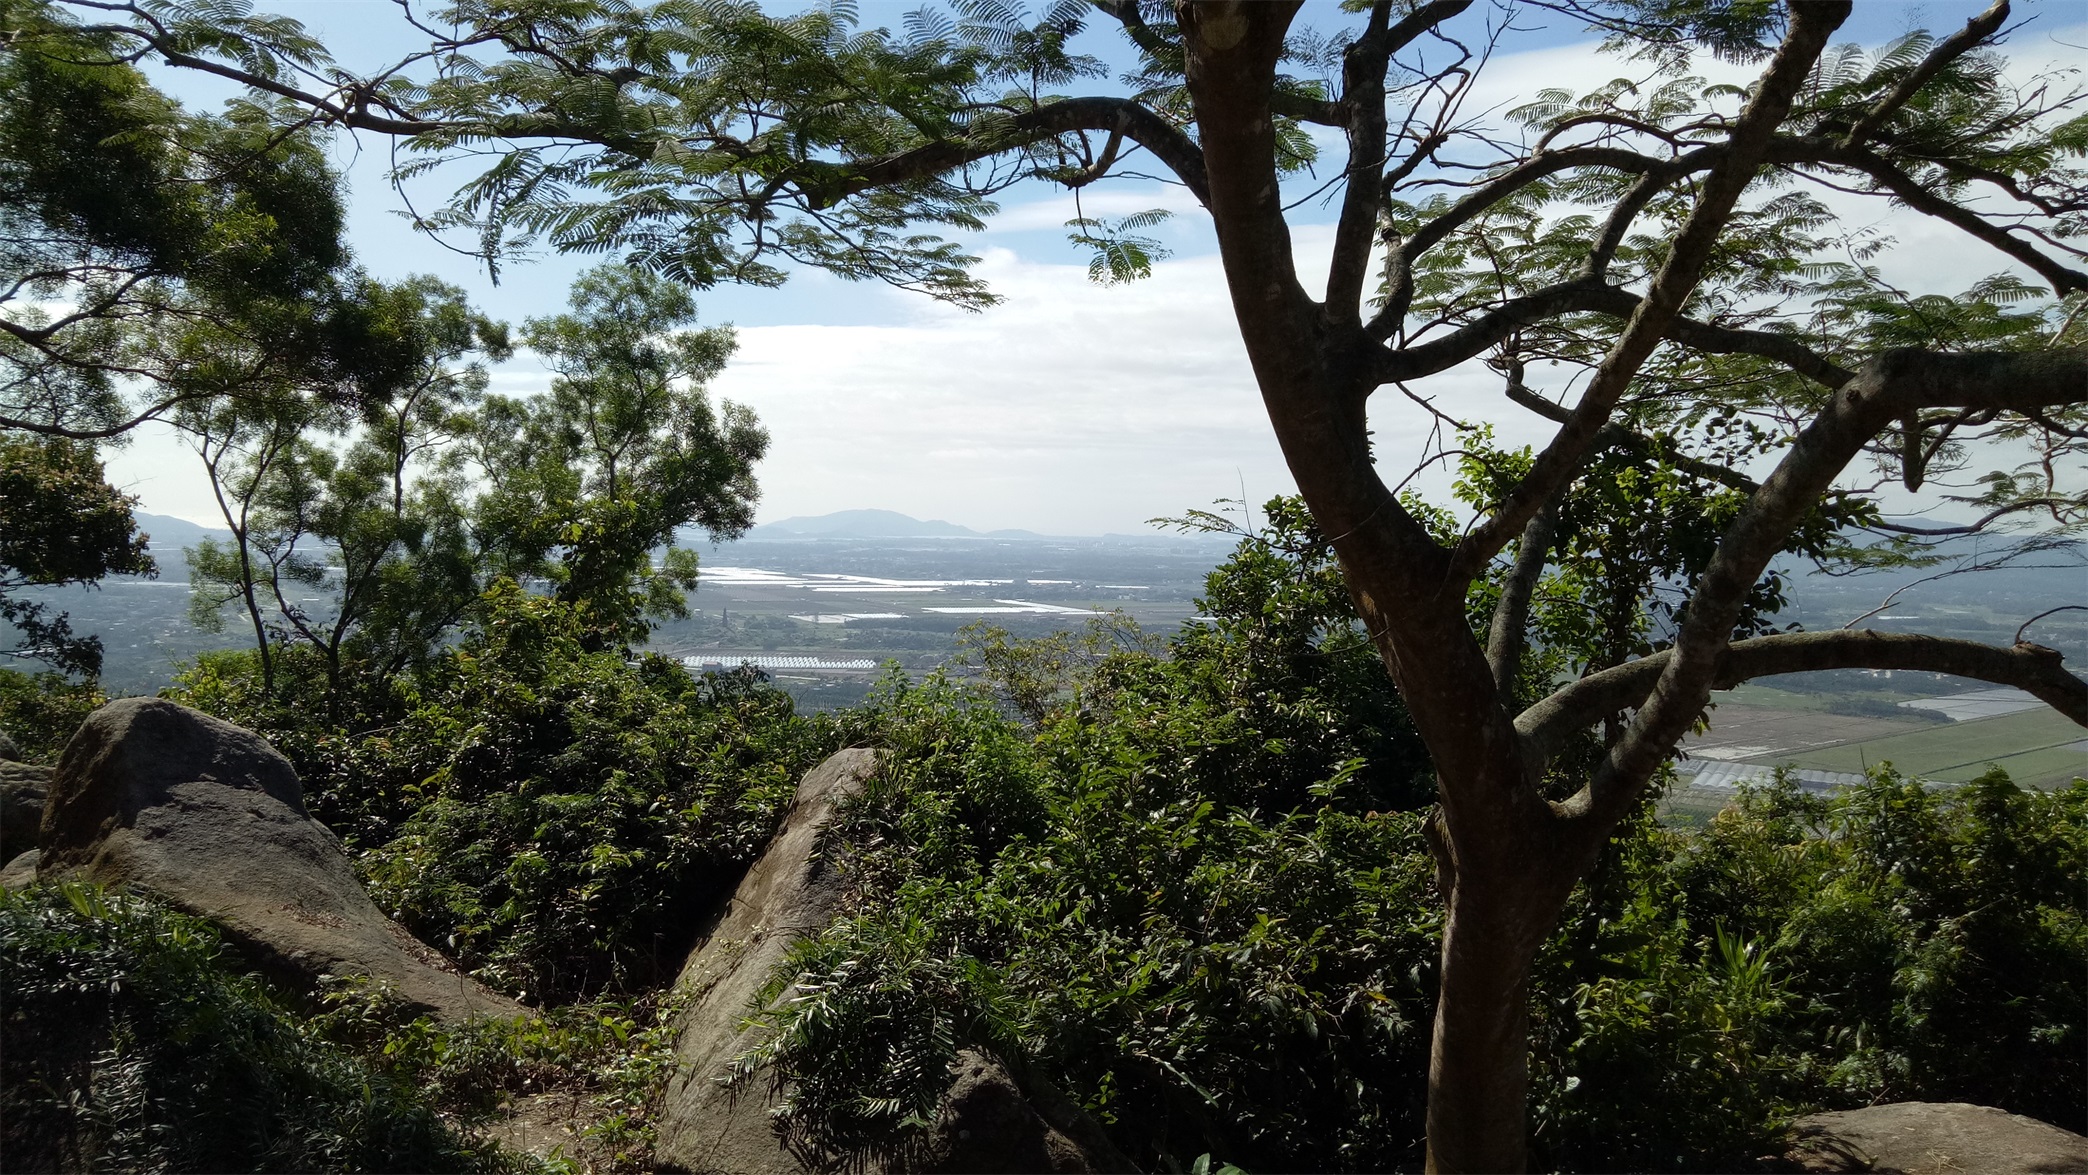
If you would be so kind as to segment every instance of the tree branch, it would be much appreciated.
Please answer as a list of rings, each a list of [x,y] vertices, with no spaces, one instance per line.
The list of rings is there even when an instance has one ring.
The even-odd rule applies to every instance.
[[[1392,337],[1412,302],[1412,264],[1425,252],[1458,228],[1517,192],[1556,173],[1580,167],[1605,167],[1633,173],[1686,174],[1723,155],[1724,147],[1706,147],[1672,160],[1661,160],[1619,147],[1580,146],[1538,153],[1469,193],[1463,200],[1421,226],[1412,237],[1401,243],[1387,260],[1387,300],[1366,326],[1366,333],[1379,342]]]
[[[1771,635],[1733,643],[1723,654],[1710,677],[1709,689],[1723,690],[1756,678],[1788,673],[1855,668],[1937,672],[2024,689],[2083,726],[2088,726],[2088,683],[2062,667],[2062,654],[2040,645],[2022,642],[2007,648],[1954,638],[1863,630],[1832,630]],[[1671,660],[1671,649],[1592,674],[1566,686],[1524,711],[1515,721],[1532,761],[1547,762],[1574,735],[1615,714],[1644,704]]]
[[[1504,302],[1440,337],[1397,349],[1381,348],[1376,377],[1381,384],[1417,379],[1446,370],[1479,355],[1530,323],[1578,311],[1594,312],[1628,320],[1637,312],[1643,300],[1623,288],[1606,285],[1597,278],[1583,277]],[[1719,326],[1676,314],[1668,321],[1665,338],[1710,354],[1749,354],[1774,361],[1828,388],[1837,389],[1854,376],[1792,336],[1781,333]]]
[[[1546,508],[1533,517],[1522,534],[1516,561],[1503,584],[1502,595],[1491,620],[1486,656],[1499,692],[1505,698],[1511,697],[1526,640],[1527,625],[1531,601],[1556,536],[1558,517],[1556,508]]]
[[[1203,204],[1209,205],[1209,188],[1201,149],[1187,134],[1136,101],[1119,97],[1089,96],[1055,101],[1018,114],[1003,124],[1012,132],[985,139],[938,141],[879,159],[822,165],[833,177],[817,181],[809,176],[796,182],[815,208],[826,207],[859,192],[937,175],[1028,143],[1077,131],[1119,131],[1164,162]]]
[[[1597,436],[1591,452],[1614,448],[1655,460],[1697,477],[1751,494],[1760,487],[1753,479],[1729,467],[1691,457],[1621,425],[1612,422],[1604,426]],[[1562,422],[1570,415],[1564,407],[1546,399],[1516,379],[1507,383],[1506,394],[1511,401],[1549,419]]]
[[[1811,3],[1793,6],[1790,31],[1735,124],[1724,155],[1707,175],[1696,203],[1645,296],[1596,373],[1570,419],[1533,463],[1529,474],[1508,494],[1493,515],[1471,530],[1459,544],[1454,560],[1460,575],[1475,576],[1574,475],[1611,410],[1663,337],[1693,290],[1742,193],[1766,155],[1776,129],[1786,117],[1832,32],[1847,16],[1851,5],[1844,3]]]
[[[1968,22],[1964,28],[1933,47],[1924,60],[1881,99],[1842,137],[1843,147],[1856,147],[1872,136],[1892,114],[1896,112],[1951,62],[1974,48],[1998,31],[2010,11],[2009,0],[1996,0],[1989,8]]]
[[[1370,252],[1375,239],[1380,181],[1386,161],[1387,125],[1384,79],[1391,55],[1388,40],[1389,0],[1381,0],[1372,7],[1367,29],[1344,53],[1342,99],[1349,156],[1343,201],[1335,233],[1323,311],[1330,324],[1354,325],[1360,322],[1362,289],[1368,273]]]
[[[1868,149],[1819,138],[1782,139],[1771,153],[1771,161],[1786,164],[1819,163],[1844,167],[1863,173],[1910,208],[1941,220],[1982,241],[2026,266],[2052,286],[2056,294],[2088,289],[2088,272],[2070,268],[2043,254],[2035,246],[1988,219],[1928,190],[1885,158]]]
[[[2080,401],[2088,384],[2088,349],[1944,354],[1905,349],[1888,352],[1867,363],[1808,425],[1729,528],[1693,591],[1674,645],[1659,675],[1657,689],[1584,789],[1568,803],[1569,816],[1585,821],[1583,850],[1593,852],[1623,810],[1700,713],[1748,593],[1796,526],[1864,445],[1894,421],[1924,409],[1952,407],[2018,411]]]
[[[1138,0],[1089,0],[1096,8],[1119,22],[1130,39],[1149,55],[1158,57],[1178,47],[1171,45],[1146,23],[1138,10]]]

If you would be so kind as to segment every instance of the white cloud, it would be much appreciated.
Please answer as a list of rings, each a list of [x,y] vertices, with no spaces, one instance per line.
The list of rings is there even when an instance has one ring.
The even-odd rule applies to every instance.
[[[763,473],[765,519],[873,505],[983,528],[1018,527],[1061,534],[1132,530],[1146,517],[1175,513],[1236,492],[1242,478],[1257,497],[1290,489],[1235,330],[1215,256],[1161,263],[1151,280],[1103,290],[1088,283],[1083,266],[1028,263],[1003,250],[991,250],[981,270],[1006,302],[978,316],[928,307],[910,324],[891,326],[771,326],[742,328],[740,353],[713,389],[756,409],[774,439]]]

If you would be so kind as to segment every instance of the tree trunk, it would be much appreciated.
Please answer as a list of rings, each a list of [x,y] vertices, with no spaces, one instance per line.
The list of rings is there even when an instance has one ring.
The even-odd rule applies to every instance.
[[[1527,929],[1533,921],[1545,921],[1518,885],[1479,886],[1467,877],[1450,897],[1442,944],[1440,985],[1432,1038],[1427,1117],[1427,1172],[1521,1172],[1525,1165],[1528,1037],[1527,1012],[1528,980],[1535,949]],[[1502,890],[1483,899],[1472,894],[1479,888]]]

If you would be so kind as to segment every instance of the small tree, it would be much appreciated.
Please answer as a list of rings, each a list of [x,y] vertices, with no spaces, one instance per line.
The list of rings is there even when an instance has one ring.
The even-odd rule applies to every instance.
[[[232,538],[200,544],[191,554],[192,616],[208,627],[234,602],[248,614],[265,689],[273,691],[278,647],[288,642],[317,653],[336,718],[351,674],[381,678],[422,660],[448,630],[467,619],[495,579],[540,579],[591,619],[603,649],[642,640],[650,617],[686,615],[685,591],[695,586],[695,555],[673,546],[678,528],[695,522],[721,538],[745,530],[758,492],[751,469],[767,442],[751,413],[734,403],[713,407],[700,383],[721,370],[733,347],[729,329],[679,330],[695,318],[689,292],[653,276],[612,266],[590,271],[574,287],[574,314],[528,321],[523,339],[558,371],[548,394],[532,398],[487,397],[483,359],[509,355],[508,329],[471,310],[460,290],[423,277],[394,285],[365,282],[357,295],[370,331],[390,348],[393,371],[359,381],[345,398],[328,386],[284,378],[267,397],[223,398],[182,407],[177,416],[203,458]]]
[[[157,570],[131,512],[135,500],[112,489],[90,447],[74,441],[0,436],[0,620],[14,627],[22,642],[0,656],[41,661],[61,671],[93,677],[99,674],[103,650],[98,636],[75,636],[64,612],[53,613],[47,603],[9,594],[23,588],[95,583],[109,574],[154,574]]]
[[[269,398],[224,399],[181,409],[176,416],[200,454],[232,537],[224,543],[205,540],[190,553],[192,619],[215,631],[224,605],[240,602],[253,629],[265,688],[274,688],[274,645],[285,640],[317,651],[326,672],[330,704],[337,706],[350,660],[367,673],[390,674],[424,657],[445,630],[459,621],[483,591],[486,579],[471,534],[464,454],[487,379],[482,359],[509,355],[506,327],[472,311],[460,290],[425,277],[393,285],[364,282],[358,296],[374,332],[384,338],[398,371],[356,387],[351,406],[331,403],[327,388],[285,383]]]
[[[695,303],[685,288],[641,270],[606,265],[581,275],[571,293],[571,313],[527,321],[522,338],[556,373],[548,395],[529,400],[491,399],[475,432],[476,460],[490,488],[479,510],[494,563],[511,574],[545,576],[559,598],[589,611],[605,644],[642,640],[651,619],[686,617],[686,592],[696,586],[696,554],[674,545],[679,528],[696,524],[716,541],[736,537],[750,527],[759,493],[752,466],[766,452],[768,437],[749,409],[726,400],[714,406],[702,385],[721,371],[736,345],[729,327],[687,329],[695,320]]]

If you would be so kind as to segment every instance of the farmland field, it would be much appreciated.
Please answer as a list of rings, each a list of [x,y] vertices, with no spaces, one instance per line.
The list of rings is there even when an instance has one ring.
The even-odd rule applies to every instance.
[[[1773,691],[1757,690],[1747,694],[1736,691],[1721,695],[1708,730],[1685,741],[1685,749],[1694,760],[1788,766],[1854,773],[1888,762],[1904,773],[1947,782],[1961,782],[1975,777],[1992,764],[2001,765],[2020,785],[2044,787],[2062,786],[2076,775],[2088,774],[2088,734],[2055,711],[2042,707],[1999,716],[1954,722],[1829,714],[1800,704],[1787,708],[1762,704]]]
[[[2005,768],[2017,783],[2027,786],[2061,786],[2076,775],[2088,774],[2088,733],[2051,709],[2041,709],[1914,730],[1835,746],[1804,750],[1788,757],[1800,766],[1839,771],[1857,771],[1889,761],[1902,772],[1939,780],[1961,782],[1978,776],[1991,764]]]

